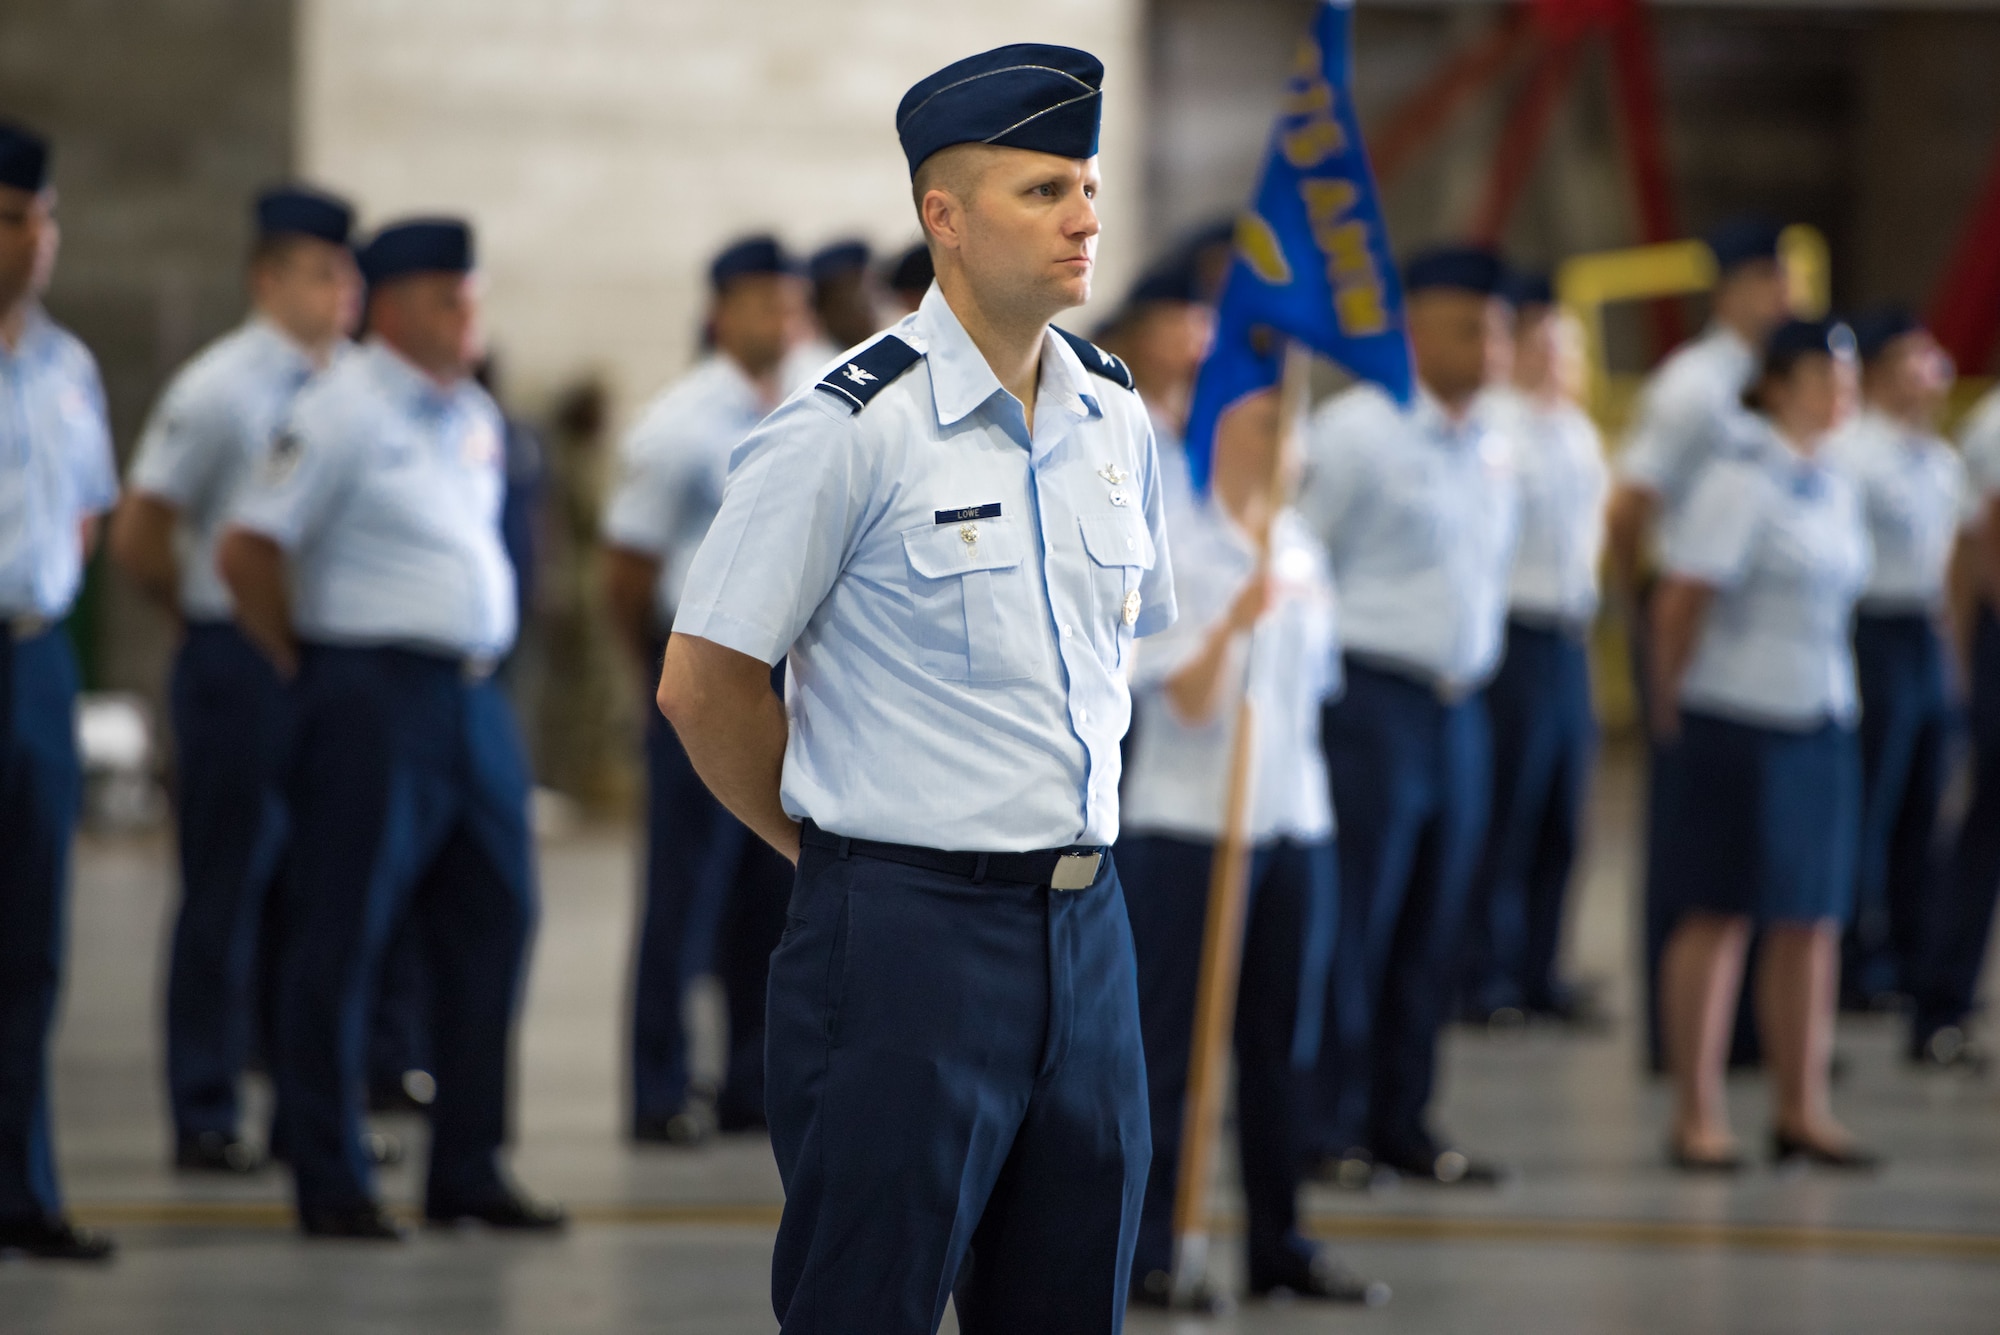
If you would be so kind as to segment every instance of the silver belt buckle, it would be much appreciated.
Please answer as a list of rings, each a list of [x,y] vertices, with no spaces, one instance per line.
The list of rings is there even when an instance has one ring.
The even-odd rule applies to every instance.
[[[1071,891],[1089,888],[1096,880],[1103,856],[1101,853],[1068,853],[1059,857],[1051,876],[1050,887],[1058,891]]]
[[[50,619],[34,613],[14,615],[8,621],[8,629],[12,638],[17,641],[24,641],[36,638],[49,629],[52,623]]]
[[[470,656],[461,661],[461,675],[463,682],[469,685],[475,685],[485,681],[495,670],[497,660],[490,656]]]

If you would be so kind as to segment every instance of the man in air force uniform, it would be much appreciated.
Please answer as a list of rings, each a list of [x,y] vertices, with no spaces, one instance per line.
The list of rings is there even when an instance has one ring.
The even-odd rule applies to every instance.
[[[747,1129],[763,1122],[762,1063],[766,969],[782,920],[791,867],[722,807],[702,784],[673,730],[649,703],[646,742],[649,803],[646,893],[634,978],[630,1135],[641,1143],[688,1145],[705,1139],[712,1112],[690,1096],[685,1003],[694,978],[719,965],[730,1017],[729,1068],[714,1113],[724,1130]],[[652,685],[689,567],[720,506],[731,453],[784,396],[788,357],[797,350],[806,318],[805,283],[775,239],[760,235],[727,246],[710,265],[709,355],[645,408],[626,443],[620,481],[603,516],[607,605],[642,679]]]
[[[1131,935],[1107,845],[1114,841],[1131,642],[1174,619],[1157,460],[1143,407],[1121,362],[1047,322],[1088,297],[1095,245],[1100,62],[1070,48],[1013,45],[958,62],[911,89],[896,118],[939,278],[916,312],[785,404],[737,450],[722,508],[691,568],[666,656],[658,699],[704,779],[750,828],[800,863],[785,937],[771,964],[767,1107],[787,1201],[774,1258],[774,1304],[785,1332],[932,1333],[953,1293],[962,1331],[1055,1334],[1119,1330],[1150,1150]],[[769,689],[769,666],[789,657],[791,719]]]
[[[219,558],[241,625],[295,684],[295,747],[288,795],[294,818],[293,869],[287,881],[276,1059],[278,1127],[295,1174],[301,1224],[310,1235],[394,1239],[400,1231],[377,1204],[359,1118],[369,1009],[384,952],[405,912],[415,915],[433,988],[431,1025],[437,1084],[425,1212],[434,1223],[474,1219],[496,1227],[539,1230],[561,1225],[561,1212],[522,1197],[502,1177],[509,1039],[535,915],[524,754],[504,696],[489,674],[515,636],[514,582],[498,529],[504,479],[500,412],[468,375],[479,353],[471,233],[464,223],[439,218],[386,227],[361,254],[374,338],[300,395],[285,432],[237,503]]]
[[[63,903],[82,780],[75,739],[76,662],[61,622],[77,595],[96,520],[116,499],[117,482],[101,381],[90,351],[50,319],[39,301],[53,271],[57,239],[47,143],[30,131],[0,121],[0,1254],[15,1250],[46,1258],[98,1260],[110,1255],[110,1243],[67,1222],[62,1214],[53,1153],[47,1061],[61,971]]]
[[[1494,1171],[1435,1141],[1427,1120],[1434,1082],[1438,1031],[1452,999],[1461,916],[1486,826],[1491,778],[1487,717],[1479,695],[1500,661],[1518,505],[1508,444],[1486,421],[1478,398],[1506,348],[1509,321],[1498,258],[1477,249],[1447,249],[1414,256],[1406,266],[1410,335],[1420,392],[1406,409],[1370,385],[1348,390],[1317,411],[1308,434],[1309,477],[1299,508],[1327,544],[1343,610],[1346,695],[1325,710],[1324,739],[1334,808],[1340,813],[1340,931],[1334,967],[1331,1038],[1322,1051],[1319,1152],[1340,1158],[1342,1178],[1366,1175],[1368,1157],[1402,1174],[1447,1183],[1492,1181]]]
[[[285,688],[270,663],[233,624],[228,590],[215,567],[215,548],[233,500],[268,453],[300,389],[340,351],[357,312],[359,281],[348,242],[354,216],[346,202],[313,191],[289,188],[265,192],[255,204],[257,239],[250,259],[253,316],[177,372],[148,422],[109,538],[113,559],[186,627],[168,687],[177,767],[177,807],[182,896],[172,940],[166,1008],[168,1093],[176,1136],[175,1163],[183,1169],[245,1173],[261,1166],[262,1156],[240,1138],[238,1084],[252,1041],[262,908],[282,854],[285,821],[280,793],[289,712]]]

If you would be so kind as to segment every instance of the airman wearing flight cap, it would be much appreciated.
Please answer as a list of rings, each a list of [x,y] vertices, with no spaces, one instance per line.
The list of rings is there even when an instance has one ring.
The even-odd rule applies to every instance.
[[[49,318],[40,301],[56,262],[57,238],[48,144],[26,128],[0,121],[0,626],[0,1215],[0,1251],[57,1259],[103,1259],[111,1243],[66,1221],[56,1180],[48,1083],[48,1047],[59,989],[68,862],[83,783],[73,730],[78,668],[62,622],[79,590],[97,519],[116,500],[117,482],[101,381],[93,357],[80,341]]]
[[[698,778],[674,732],[649,703],[646,743],[649,802],[646,895],[636,962],[632,1030],[630,1135],[639,1142],[687,1145],[704,1139],[713,1122],[730,1131],[763,1123],[763,1016],[767,961],[781,927],[790,866],[717,802]],[[757,235],[724,248],[710,266],[709,355],[645,407],[625,444],[619,481],[610,498],[603,521],[607,604],[639,676],[651,690],[691,563],[721,505],[731,453],[785,395],[787,361],[800,344],[807,323],[806,284],[794,260],[774,238]],[[731,1019],[727,1080],[713,1109],[690,1095],[685,1004],[692,981],[719,965]]]
[[[295,686],[295,742],[288,794],[294,822],[292,872],[287,881],[274,1075],[279,1099],[276,1128],[294,1172],[301,1225],[309,1235],[389,1240],[401,1233],[376,1200],[357,1107],[366,1072],[366,1023],[385,946],[407,912],[420,925],[431,989],[436,1088],[424,1215],[437,1224],[469,1219],[509,1230],[558,1228],[564,1215],[517,1193],[502,1173],[511,1031],[536,911],[531,861],[526,760],[506,700],[489,673],[515,637],[514,579],[499,532],[504,470],[499,410],[469,376],[480,349],[471,229],[456,219],[422,219],[383,228],[360,254],[372,338],[299,395],[286,427],[237,501],[218,557],[241,627]]]
[[[1435,1077],[1437,1036],[1455,992],[1458,934],[1469,883],[1484,835],[1491,779],[1487,719],[1479,693],[1501,660],[1517,505],[1509,444],[1484,418],[1479,397],[1505,356],[1509,331],[1501,262],[1483,249],[1449,248],[1423,252],[1406,263],[1409,329],[1419,389],[1407,408],[1371,385],[1334,397],[1315,414],[1307,437],[1308,477],[1299,507],[1328,547],[1342,606],[1346,691],[1325,711],[1323,732],[1334,808],[1340,813],[1340,919],[1327,1039],[1321,1051],[1319,1120],[1307,1144],[1347,1178],[1367,1178],[1374,1165],[1444,1183],[1491,1182],[1496,1172],[1439,1141],[1427,1121]]]
[[[1926,924],[1938,900],[1934,851],[1942,793],[1954,743],[1959,687],[1953,657],[1947,579],[1958,545],[1968,498],[1964,465],[1936,427],[1954,378],[1949,356],[1912,313],[1900,307],[1870,311],[1852,322],[1862,373],[1862,407],[1826,444],[1827,463],[1848,477],[1859,493],[1875,560],[1855,611],[1854,646],[1859,689],[1863,799],[1853,915],[1847,925],[1841,976],[1842,995],[1853,1006],[1911,994]]]
[[[313,189],[286,187],[265,192],[255,201],[255,241],[250,257],[251,317],[201,352],[172,378],[144,429],[110,536],[111,554],[124,570],[183,624],[184,632],[168,686],[178,779],[176,789],[182,896],[172,940],[166,1000],[167,1075],[178,1168],[242,1173],[261,1167],[263,1155],[241,1138],[237,1082],[250,1054],[264,904],[282,855],[285,820],[281,791],[289,712],[285,687],[268,661],[236,626],[214,555],[228,511],[273,444],[300,389],[341,351],[358,312],[360,285],[349,242],[354,215],[346,202]]]
[[[1118,360],[1048,322],[1088,298],[1096,246],[1101,63],[1072,48],[1026,45],[985,52],[930,75],[906,94],[896,119],[938,279],[915,314],[838,361],[822,381],[794,396],[737,448],[722,505],[684,585],[657,696],[701,776],[740,819],[799,864],[786,935],[771,963],[767,1109],[786,1199],[774,1260],[774,1305],[786,1335],[929,1335],[953,1298],[962,1331],[1065,1335],[1119,1330],[1150,1151],[1131,936],[1108,846],[1118,833],[1119,744],[1130,713],[1125,673],[1134,638],[1174,620],[1157,460],[1144,409]],[[789,712],[769,691],[769,668],[789,662]]]
[[[829,353],[864,342],[883,328],[881,286],[873,271],[872,250],[864,240],[850,239],[822,246],[808,261],[807,274],[811,282],[813,311],[831,346]]]
[[[1648,691],[1650,550],[1667,538],[1695,475],[1713,456],[1762,439],[1762,433],[1744,429],[1742,394],[1755,378],[1766,339],[1788,316],[1787,283],[1779,252],[1781,226],[1759,217],[1727,220],[1704,235],[1719,275],[1711,299],[1711,325],[1702,335],[1669,354],[1642,388],[1635,419],[1620,453],[1607,514],[1607,572],[1611,591],[1625,610],[1640,696]],[[1646,868],[1643,893],[1649,1047],[1655,1069],[1662,1068],[1656,978],[1661,949],[1679,908],[1658,899],[1655,857],[1662,849],[1660,801],[1672,785],[1658,769],[1663,757],[1649,752]],[[1747,1013],[1738,1031],[1754,1046]]]

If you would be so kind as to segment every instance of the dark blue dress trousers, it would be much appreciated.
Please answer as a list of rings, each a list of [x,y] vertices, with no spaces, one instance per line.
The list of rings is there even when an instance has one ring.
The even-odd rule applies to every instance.
[[[1334,806],[1339,818],[1340,923],[1329,995],[1328,1037],[1319,1062],[1316,1123],[1306,1145],[1311,1154],[1329,1155],[1360,1147],[1388,1159],[1428,1159],[1437,1148],[1426,1119],[1435,1077],[1438,1035],[1456,991],[1459,937],[1469,885],[1485,833],[1493,768],[1484,702],[1476,695],[1448,701],[1423,682],[1348,657],[1345,694],[1324,711],[1323,734]]]
[[[1565,989],[1556,974],[1566,902],[1578,844],[1578,830],[1596,739],[1586,646],[1580,635],[1516,620],[1508,624],[1505,658],[1486,694],[1494,759],[1491,821],[1466,921],[1463,996],[1467,1005],[1484,1014],[1505,1007],[1547,1012],[1561,1005]]]
[[[1110,1335],[1121,1328],[1151,1148],[1131,929],[1110,857],[1088,889],[1064,891],[940,872],[810,844],[804,849],[782,943],[771,961],[766,1105],[786,1200],[773,1262],[773,1305],[786,1335],[932,1335],[952,1297],[965,1335]]]
[[[1261,1289],[1295,1275],[1316,1249],[1297,1229],[1297,1198],[1302,1160],[1301,1117],[1320,1049],[1326,985],[1338,913],[1336,861],[1333,844],[1277,840],[1260,846],[1253,854],[1234,1033],[1237,1132],[1246,1205],[1250,1286]],[[1149,1092],[1153,1155],[1134,1263],[1135,1274],[1172,1271],[1172,1227],[1214,845],[1154,835],[1121,838],[1116,853],[1134,940]]]
[[[48,1084],[48,1049],[60,984],[69,862],[83,781],[75,739],[76,664],[67,633],[55,628],[19,640],[0,623],[0,925],[0,1116],[0,1222],[60,1214],[61,1204],[54,1163]]]
[[[262,977],[260,958],[265,904],[281,865],[287,822],[282,791],[290,729],[289,692],[268,661],[232,623],[190,623],[172,670],[168,692],[176,745],[177,819],[182,892],[172,940],[167,996],[167,1070],[172,1117],[178,1135],[238,1133],[238,1085],[257,1029]]]
[[[293,868],[286,880],[277,1059],[278,1131],[291,1156],[301,1208],[354,1206],[374,1196],[360,1126],[371,1004],[390,937],[407,913],[414,923],[431,987],[430,1039],[437,1083],[427,1193],[433,1208],[482,1202],[503,1189],[497,1157],[505,1135],[510,1036],[535,917],[525,758],[506,699],[490,679],[469,681],[455,660],[396,649],[307,645],[297,686],[296,747],[288,793],[294,821]]]

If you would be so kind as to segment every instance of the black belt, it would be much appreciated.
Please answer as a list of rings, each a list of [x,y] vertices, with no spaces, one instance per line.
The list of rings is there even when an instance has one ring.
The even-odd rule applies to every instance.
[[[1009,853],[982,853],[943,851],[923,847],[843,837],[824,830],[808,819],[802,824],[801,843],[832,851],[843,858],[854,854],[966,878],[976,883],[991,880],[1070,891],[1088,888],[1098,880],[1106,850],[1101,846],[1081,846]]]

